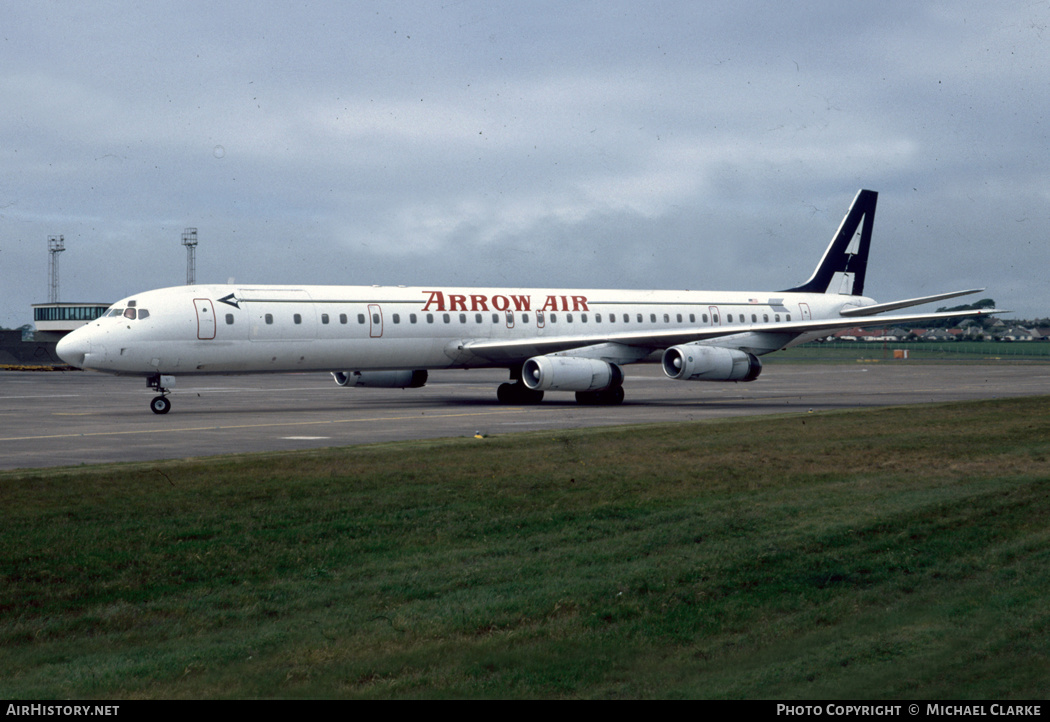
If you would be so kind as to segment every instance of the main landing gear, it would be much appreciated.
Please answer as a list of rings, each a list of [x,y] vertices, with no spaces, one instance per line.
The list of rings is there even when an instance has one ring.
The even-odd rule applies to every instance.
[[[501,404],[518,405],[529,405],[541,403],[545,392],[538,390],[533,390],[526,387],[522,381],[519,380],[513,383],[501,383],[497,390],[497,398]]]
[[[161,394],[153,398],[150,403],[150,409],[156,414],[166,414],[171,408],[171,403],[166,396],[175,385],[175,376],[155,374],[147,378],[147,385]]]
[[[527,387],[522,380],[522,365],[510,368],[510,380],[514,383],[501,383],[497,390],[497,399],[501,404],[514,405],[528,405],[539,404],[542,400],[545,393],[541,390],[534,390]]]
[[[610,388],[599,391],[585,392],[576,392],[575,396],[578,404],[583,405],[618,405],[622,404],[625,394],[622,386],[615,386]]]
[[[511,368],[511,382],[500,384],[497,390],[497,398],[500,403],[510,405],[528,405],[539,404],[544,396],[544,391],[531,389],[525,385],[521,378],[522,367]],[[622,404],[624,400],[624,391],[621,384],[622,380],[622,375],[616,385],[597,391],[576,391],[575,396],[578,405],[596,405],[609,406]]]

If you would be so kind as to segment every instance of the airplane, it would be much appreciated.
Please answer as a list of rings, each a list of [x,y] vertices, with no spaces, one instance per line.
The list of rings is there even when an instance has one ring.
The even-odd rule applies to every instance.
[[[147,385],[159,393],[149,404],[155,414],[166,414],[172,406],[168,397],[178,375],[327,371],[343,387],[417,388],[426,384],[429,369],[508,368],[509,380],[497,387],[498,402],[519,405],[540,403],[546,391],[574,392],[579,404],[617,405],[624,401],[624,365],[659,361],[666,377],[679,381],[754,381],[762,371],[761,356],[849,328],[975,317],[1001,312],[995,309],[883,316],[877,314],[978,292],[974,289],[881,303],[862,295],[878,193],[860,189],[811,277],[799,286],[772,292],[489,288],[280,285],[192,285],[142,292],[119,301],[98,319],[66,335],[57,345],[57,354],[73,367],[147,378]]]

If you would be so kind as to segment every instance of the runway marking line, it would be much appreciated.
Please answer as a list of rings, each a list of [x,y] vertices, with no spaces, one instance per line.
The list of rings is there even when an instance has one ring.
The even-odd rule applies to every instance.
[[[173,428],[159,428],[56,434],[0,438],[0,442],[108,436],[165,433],[193,432],[240,429],[326,425],[352,423],[370,423],[396,421],[420,418],[414,414],[410,416],[403,416],[366,418],[254,424]],[[430,418],[449,418],[483,416],[520,412],[524,411],[525,407],[508,407],[502,409],[484,412],[428,414]]]

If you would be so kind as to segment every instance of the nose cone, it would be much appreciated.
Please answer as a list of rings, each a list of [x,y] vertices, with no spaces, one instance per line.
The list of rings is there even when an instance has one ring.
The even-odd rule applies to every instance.
[[[79,329],[68,334],[58,341],[56,348],[57,355],[68,364],[83,369],[86,355],[91,351],[90,337]]]

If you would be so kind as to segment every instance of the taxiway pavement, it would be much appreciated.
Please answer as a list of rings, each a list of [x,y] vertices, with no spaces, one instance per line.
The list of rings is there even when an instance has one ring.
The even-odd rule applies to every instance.
[[[1050,394],[1050,365],[997,363],[981,364],[897,364],[890,362],[837,364],[769,364],[753,383],[685,383],[665,379],[658,366],[627,367],[625,404],[613,407],[579,406],[571,393],[548,393],[543,403],[535,406],[502,406],[495,401],[496,386],[507,378],[503,370],[434,372],[427,387],[415,390],[339,388],[327,373],[219,377],[179,377],[169,415],[157,416],[147,406],[154,394],[142,379],[116,377],[90,372],[0,372],[0,469],[9,469],[184,458],[236,453],[307,449],[426,438],[508,434],[527,431],[697,420],[763,414],[820,412],[828,410]]]

